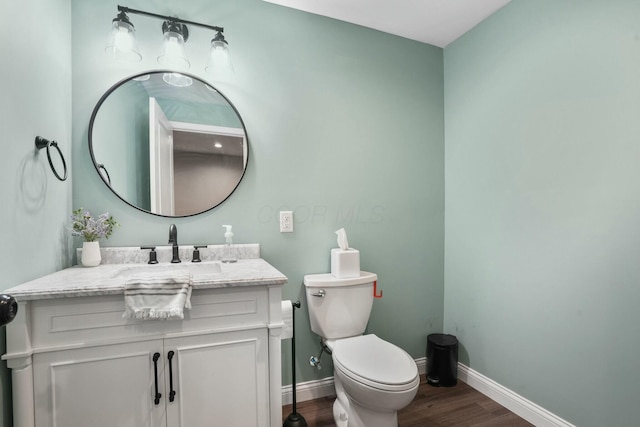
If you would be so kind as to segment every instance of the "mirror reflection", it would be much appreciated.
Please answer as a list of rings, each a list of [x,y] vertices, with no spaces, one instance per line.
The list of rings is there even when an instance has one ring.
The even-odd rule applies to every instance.
[[[244,174],[248,157],[247,135],[241,118],[234,106],[215,88],[193,76],[161,71],[156,71],[135,76],[117,83],[103,95],[93,111],[89,128],[89,146],[94,166],[105,183],[119,198],[138,209],[161,216],[190,216],[212,209],[228,198],[238,185]]]

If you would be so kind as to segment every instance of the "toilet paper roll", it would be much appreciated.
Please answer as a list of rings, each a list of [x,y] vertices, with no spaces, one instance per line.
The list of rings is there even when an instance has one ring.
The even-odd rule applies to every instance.
[[[291,300],[285,300],[281,301],[282,315],[282,320],[284,324],[283,331],[281,335],[281,339],[291,339],[293,336],[293,308]]]

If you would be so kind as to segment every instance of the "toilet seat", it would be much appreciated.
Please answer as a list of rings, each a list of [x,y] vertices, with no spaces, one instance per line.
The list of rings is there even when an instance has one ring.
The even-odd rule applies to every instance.
[[[416,387],[419,382],[419,377],[417,367],[410,355],[400,348],[379,338],[373,334],[359,336],[337,340],[334,344],[332,357],[335,369],[339,369],[341,373],[355,381],[376,389],[388,391],[404,391]]]

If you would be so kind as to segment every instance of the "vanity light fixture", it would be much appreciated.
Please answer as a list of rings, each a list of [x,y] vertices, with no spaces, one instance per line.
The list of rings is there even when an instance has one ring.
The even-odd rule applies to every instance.
[[[220,76],[221,74],[228,73],[233,74],[234,71],[230,56],[228,43],[225,39],[221,31],[219,31],[211,41],[209,59],[204,71],[215,76]]]
[[[182,69],[187,69],[191,66],[186,54],[185,43],[188,39],[188,31],[187,26],[176,21],[164,21],[162,28],[164,42],[163,40],[162,54],[157,59],[158,63],[169,68]]]
[[[224,28],[148,12],[118,5],[118,15],[112,20],[112,30],[105,50],[115,58],[131,61],[140,61],[142,57],[138,49],[135,37],[135,29],[127,14],[138,14],[163,20],[162,27],[163,39],[164,39],[161,53],[157,59],[160,64],[170,69],[185,70],[189,68],[191,64],[186,54],[185,44],[189,37],[189,31],[187,25],[193,25],[216,31],[215,35],[211,42],[210,52],[206,67],[206,71],[216,75],[222,72],[233,73],[233,69],[229,55],[228,44],[223,35]]]
[[[112,27],[106,47],[104,51],[115,59],[120,59],[138,63],[142,58],[138,48],[137,42],[135,36],[135,28],[124,11],[120,10],[117,16],[112,21]]]

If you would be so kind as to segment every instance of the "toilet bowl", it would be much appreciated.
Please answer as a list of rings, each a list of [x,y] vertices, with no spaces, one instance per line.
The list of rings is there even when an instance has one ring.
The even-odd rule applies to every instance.
[[[334,379],[336,386],[337,399],[334,405],[334,416],[338,427],[397,427],[397,411],[407,406],[416,395],[420,381],[416,364],[409,354],[398,347],[381,339],[375,335],[370,334],[335,341],[333,345],[332,355],[334,366]]]
[[[336,398],[332,409],[337,427],[397,427],[397,411],[407,406],[416,395],[420,381],[417,367],[410,355],[400,348],[372,334],[363,335],[373,304],[373,285],[377,278],[376,273],[360,272],[360,277],[336,278],[329,274],[308,275],[304,277],[311,329],[322,338],[323,344],[332,352]]]

